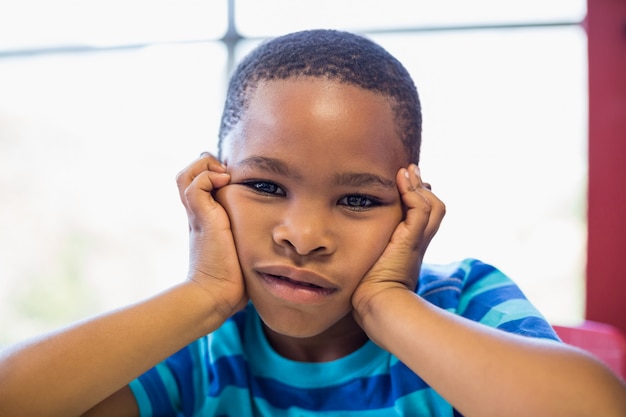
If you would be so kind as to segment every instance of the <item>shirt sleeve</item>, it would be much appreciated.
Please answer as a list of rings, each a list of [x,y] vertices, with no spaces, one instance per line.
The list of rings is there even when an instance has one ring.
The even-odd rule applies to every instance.
[[[476,322],[512,333],[533,337],[560,340],[549,323],[512,280],[497,268],[474,259],[466,259],[457,263],[441,266],[426,266],[422,270],[418,292],[423,297],[432,303],[454,313]]]
[[[207,386],[206,378],[201,374],[202,364],[204,339],[199,339],[157,365],[133,381],[129,385],[136,399],[139,409],[140,417],[182,416],[193,415],[196,405],[195,396]]]

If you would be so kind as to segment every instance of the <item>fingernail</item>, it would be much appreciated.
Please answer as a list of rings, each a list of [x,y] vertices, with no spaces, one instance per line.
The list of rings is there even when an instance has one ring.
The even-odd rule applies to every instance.
[[[405,168],[404,173],[405,178],[409,179],[409,174],[408,169],[407,171]]]
[[[414,169],[415,174],[420,178],[421,178],[421,174],[419,166],[416,165]]]

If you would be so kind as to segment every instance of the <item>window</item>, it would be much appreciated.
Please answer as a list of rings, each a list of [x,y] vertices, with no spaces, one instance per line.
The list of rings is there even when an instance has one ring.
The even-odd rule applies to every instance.
[[[427,254],[427,261],[445,262],[474,256],[496,265],[515,279],[539,308],[553,321],[570,321],[583,317],[587,151],[586,37],[577,23],[585,17],[585,1],[526,1],[513,5],[495,1],[319,1],[238,0],[234,6],[234,27],[228,27],[228,1],[45,2],[32,0],[0,6],[0,274],[0,347],[79,318],[141,299],[183,279],[187,271],[187,226],[174,181],[175,174],[203,150],[214,151],[229,62],[240,57],[264,37],[311,27],[333,27],[361,32],[375,39],[397,56],[413,75],[422,99],[424,117],[423,174],[446,203],[449,211]],[[239,43],[233,33],[235,27],[244,38]]]

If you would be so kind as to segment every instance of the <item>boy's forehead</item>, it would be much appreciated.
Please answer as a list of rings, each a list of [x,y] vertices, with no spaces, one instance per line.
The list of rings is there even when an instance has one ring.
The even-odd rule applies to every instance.
[[[293,116],[293,112],[301,110],[306,113],[314,113],[319,116],[340,117],[343,111],[352,104],[358,103],[356,111],[365,113],[372,107],[376,107],[379,114],[383,113],[393,121],[394,113],[391,98],[380,93],[365,89],[354,84],[342,82],[325,77],[303,76],[284,79],[268,80],[262,80],[248,90],[246,104],[242,113],[241,120],[262,115],[266,117],[279,119],[287,116],[281,112],[267,113],[269,108],[288,106],[291,111],[288,115]]]
[[[249,151],[251,146],[268,152],[272,149],[265,149],[259,138],[264,138],[263,143],[270,144],[266,138],[272,138],[271,147],[280,144],[287,148],[295,141],[309,142],[312,150],[322,146],[330,149],[339,145],[338,142],[348,142],[353,145],[355,159],[365,145],[370,149],[374,146],[378,148],[381,158],[393,157],[408,161],[408,155],[399,137],[390,100],[382,95],[354,85],[317,77],[301,77],[282,80],[261,81],[248,92],[246,108],[237,124],[225,138],[223,149],[226,157],[236,149]]]

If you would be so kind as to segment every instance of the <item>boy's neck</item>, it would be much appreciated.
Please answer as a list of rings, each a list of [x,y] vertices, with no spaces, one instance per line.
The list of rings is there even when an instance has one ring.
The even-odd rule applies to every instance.
[[[270,344],[277,353],[284,357],[295,361],[306,362],[326,362],[342,358],[357,350],[367,342],[368,338],[366,334],[354,320],[352,315],[349,314],[325,332],[315,336],[306,338],[297,338],[284,335],[271,330],[263,323],[263,329]]]

